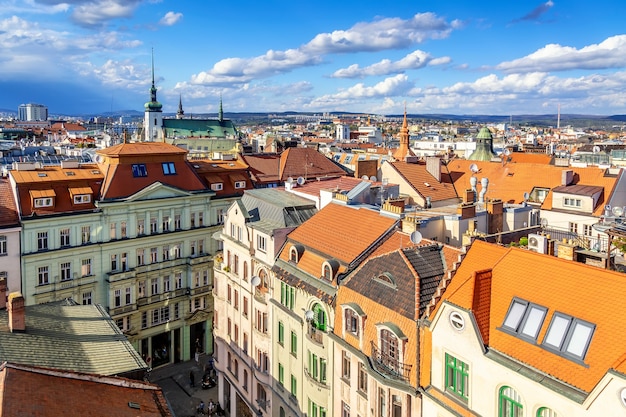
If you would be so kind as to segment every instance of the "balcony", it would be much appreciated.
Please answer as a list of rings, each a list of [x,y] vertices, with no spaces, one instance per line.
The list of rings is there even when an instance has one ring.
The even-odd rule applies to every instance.
[[[309,328],[307,334],[308,338],[315,343],[319,345],[323,346],[323,341],[324,331],[320,330],[313,326],[313,325],[309,324]]]
[[[382,374],[408,383],[412,366],[404,364],[397,359],[397,358],[382,352],[372,340],[371,342],[371,357],[370,357],[374,369]]]
[[[211,285],[207,285],[199,287],[198,287],[191,289],[191,295],[196,295],[204,293],[210,293],[212,292],[213,286]]]
[[[112,317],[134,311],[138,308],[135,304],[131,304],[129,305],[112,308],[109,309],[109,315]]]
[[[131,279],[135,277],[135,272],[136,271],[127,269],[128,270],[122,271],[123,270],[115,271],[111,271],[107,273],[109,277],[109,282],[115,282],[128,279]]]

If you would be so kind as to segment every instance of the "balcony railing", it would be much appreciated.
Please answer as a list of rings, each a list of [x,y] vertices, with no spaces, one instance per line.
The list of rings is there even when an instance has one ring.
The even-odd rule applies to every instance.
[[[372,340],[371,342],[371,356],[373,367],[379,372],[388,376],[399,379],[405,382],[409,382],[409,379],[412,365],[404,364],[394,357],[382,352]]]
[[[320,345],[323,345],[323,339],[324,333],[322,330],[318,330],[317,328],[310,324],[309,323],[309,328],[307,334],[310,340]]]

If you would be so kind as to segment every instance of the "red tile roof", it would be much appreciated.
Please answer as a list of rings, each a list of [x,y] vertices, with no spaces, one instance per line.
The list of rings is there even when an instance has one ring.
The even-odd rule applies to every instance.
[[[344,176],[346,172],[331,160],[316,150],[309,148],[289,148],[281,153],[280,160],[280,177],[281,181],[285,181],[290,177],[295,178],[302,177],[308,180],[321,177]]]
[[[251,177],[256,184],[275,183],[280,181],[279,176],[280,156],[277,154],[267,154],[241,155],[241,159],[249,166],[249,170]]]
[[[104,415],[118,417],[168,417],[172,414],[160,387],[150,383],[115,377],[111,377],[11,364],[5,362],[0,367],[0,415],[13,416],[31,416],[64,417],[70,415],[81,416]],[[69,393],[71,393],[71,401],[67,402]]]
[[[418,193],[424,197],[430,197],[432,202],[458,198],[457,192],[453,183],[445,167],[441,166],[441,181],[437,181],[435,177],[427,171],[425,163],[421,162],[413,163],[409,163],[401,161],[391,162],[391,164],[406,180]]]
[[[204,180],[206,187],[211,189],[211,185],[222,183],[222,190],[213,190],[216,198],[237,195],[242,195],[246,189],[252,189],[253,185],[248,175],[248,165],[240,160],[225,161],[205,160],[193,160],[192,165],[198,176]],[[243,181],[246,183],[244,188],[235,188],[235,182]]]

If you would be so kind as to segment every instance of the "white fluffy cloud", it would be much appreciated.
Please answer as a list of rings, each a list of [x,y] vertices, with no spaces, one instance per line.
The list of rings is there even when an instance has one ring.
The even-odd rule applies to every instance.
[[[182,20],[183,16],[183,14],[181,13],[177,13],[169,10],[159,22],[161,25],[168,26],[172,26]]]
[[[407,70],[418,69],[422,68],[428,65],[442,65],[451,62],[450,57],[433,58],[429,53],[419,50],[417,50],[394,62],[388,59],[381,60],[377,63],[362,68],[357,64],[350,65],[349,67],[340,69],[334,72],[330,77],[339,78],[362,78],[368,76],[377,76],[397,73],[401,73]]]
[[[549,44],[527,56],[497,65],[496,69],[509,73],[561,71],[580,69],[590,70],[626,67],[626,35],[618,35],[609,38],[598,44],[589,45],[579,49],[555,44]]]
[[[142,1],[140,0],[91,0],[93,1],[81,2],[73,8],[72,17],[77,24],[84,26],[99,26],[104,24],[113,19],[122,18],[127,18],[132,16],[134,11]]]

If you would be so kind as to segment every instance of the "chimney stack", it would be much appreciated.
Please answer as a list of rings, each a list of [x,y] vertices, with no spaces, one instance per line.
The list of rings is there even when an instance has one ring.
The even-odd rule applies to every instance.
[[[2,309],[6,308],[6,302],[7,296],[6,298],[7,285],[7,281],[6,277],[2,277],[1,279],[0,277],[0,309]]]
[[[441,182],[441,158],[437,156],[435,157],[430,156],[426,158],[426,168],[429,173],[438,181],[436,182]]]
[[[9,328],[11,332],[25,332],[25,313],[24,298],[20,292],[14,292],[9,295],[8,300],[8,306]]]

